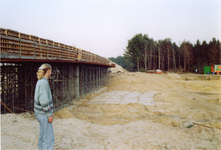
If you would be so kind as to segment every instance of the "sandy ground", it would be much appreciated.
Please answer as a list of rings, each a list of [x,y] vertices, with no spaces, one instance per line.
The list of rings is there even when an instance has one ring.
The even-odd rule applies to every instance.
[[[141,150],[146,149],[150,150],[157,149],[221,149],[221,77],[204,75],[188,74],[160,74],[132,73],[123,72],[125,74],[112,74],[109,84],[100,91],[96,93],[92,94],[72,103],[66,108],[54,114],[55,119],[53,123],[55,136],[55,149],[117,149],[128,150],[132,149]],[[2,149],[37,149],[39,129],[39,125],[34,116],[28,113],[21,114],[5,114],[1,115],[1,145]],[[156,91],[158,93],[153,96],[155,105],[143,105],[135,103],[125,104],[89,104],[90,100],[94,100],[98,96],[107,92],[114,91],[126,91],[143,93],[147,92]]]

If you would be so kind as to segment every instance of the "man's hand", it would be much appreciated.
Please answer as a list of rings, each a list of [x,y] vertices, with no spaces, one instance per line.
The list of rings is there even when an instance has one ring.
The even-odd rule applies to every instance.
[[[48,122],[51,123],[53,122],[53,117],[51,116],[48,117]]]

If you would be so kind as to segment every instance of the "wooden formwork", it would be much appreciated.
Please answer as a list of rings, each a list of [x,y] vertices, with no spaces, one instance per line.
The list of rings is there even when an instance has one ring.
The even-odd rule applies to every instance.
[[[53,46],[56,47],[60,47],[60,43],[56,42],[53,41]]]
[[[69,48],[69,46],[67,45],[63,45],[66,47],[64,48],[68,50]]]
[[[46,39],[40,38],[39,39],[40,43],[46,45],[47,44]]]
[[[60,44],[60,48],[65,48],[65,45],[61,43]]]
[[[40,41],[39,42],[39,37],[31,35],[29,37],[30,41],[35,41],[33,42],[39,43]]]
[[[73,46],[69,46],[70,50],[74,50],[74,47]]]
[[[95,62],[96,62],[96,55],[94,54],[92,54],[92,61]]]
[[[78,59],[82,59],[82,49],[81,48],[77,48],[78,53],[77,51]]]
[[[48,56],[46,57],[53,59],[55,56],[53,49],[53,46],[51,45],[47,45],[47,54]]]
[[[110,61],[108,61],[108,59],[81,49],[82,48],[77,48],[73,46],[66,45],[61,43],[55,42],[51,40],[45,39],[32,35],[30,35],[22,33],[9,29],[0,28],[1,44],[1,52],[8,53],[4,57],[14,55],[15,55],[17,59],[17,56],[21,58],[23,57],[31,59],[56,59],[60,60],[79,61],[84,61],[94,63],[98,63],[106,65],[110,65]]]
[[[48,53],[48,46],[46,45],[41,45],[41,51],[45,53]]]
[[[6,52],[15,53],[15,54],[19,52],[20,46],[20,42],[18,41],[10,40],[1,38],[1,50],[2,52]]]
[[[22,33],[19,34],[20,39],[22,39],[29,40],[29,38],[30,40],[29,35]]]
[[[48,45],[53,46],[53,41],[46,39],[47,46]]]
[[[6,34],[7,36],[19,38],[19,32],[17,31],[12,30],[8,29],[6,29]]]
[[[0,31],[1,35],[5,35],[6,37],[7,33],[7,29],[1,28],[0,27]]]
[[[96,60],[96,62],[101,62],[101,58],[98,56]]]
[[[88,57],[88,53],[84,50],[82,50],[82,55],[81,59],[88,60],[89,58]]]
[[[60,49],[57,47],[51,47],[50,49],[50,53],[54,55],[52,56],[55,58],[60,58]]]
[[[70,50],[70,54],[69,58],[72,59],[76,60],[78,57],[78,52],[77,54],[74,50]]]

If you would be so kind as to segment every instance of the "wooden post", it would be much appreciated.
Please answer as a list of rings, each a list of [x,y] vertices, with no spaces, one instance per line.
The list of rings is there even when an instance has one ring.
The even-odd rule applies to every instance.
[[[13,114],[13,113],[1,100],[2,105],[6,108]]]

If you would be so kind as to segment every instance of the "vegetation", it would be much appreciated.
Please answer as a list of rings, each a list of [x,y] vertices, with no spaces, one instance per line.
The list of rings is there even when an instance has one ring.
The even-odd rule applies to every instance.
[[[125,51],[124,56],[119,56],[115,58],[111,57],[110,59],[129,71],[142,71],[159,69],[169,71],[176,71],[182,69],[183,71],[187,71],[192,72],[196,69],[201,73],[203,72],[203,67],[206,66],[221,63],[221,45],[219,41],[214,38],[208,43],[203,40],[202,45],[198,39],[195,44],[189,42],[184,40],[179,47],[176,43],[172,43],[170,38],[165,38],[167,39],[155,41],[153,38],[149,38],[147,34],[141,35],[143,34],[136,34],[134,37],[128,40],[128,44]]]
[[[115,58],[114,57],[110,57],[109,59],[114,62],[121,66],[125,69],[128,69],[126,70],[133,72],[131,71],[136,71],[136,68],[135,68],[133,63],[128,59],[126,59],[122,56],[119,56]]]
[[[194,126],[193,124],[190,125],[185,128],[190,128]]]

